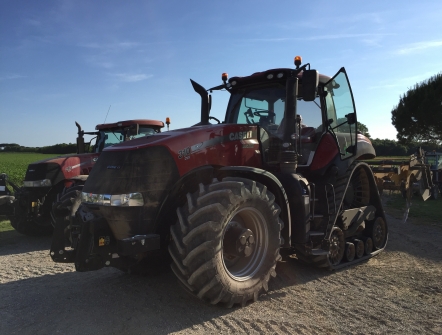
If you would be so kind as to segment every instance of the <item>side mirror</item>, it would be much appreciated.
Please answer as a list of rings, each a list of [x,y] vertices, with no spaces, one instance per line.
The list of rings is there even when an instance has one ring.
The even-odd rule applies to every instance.
[[[356,122],[356,114],[354,113],[350,113],[346,115],[345,116],[349,125],[355,124]]]
[[[316,97],[317,89],[319,82],[319,75],[317,71],[315,70],[304,70],[302,74],[302,96],[304,101],[314,101]]]

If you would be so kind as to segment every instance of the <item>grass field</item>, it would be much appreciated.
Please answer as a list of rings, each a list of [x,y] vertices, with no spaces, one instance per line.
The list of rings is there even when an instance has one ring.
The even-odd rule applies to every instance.
[[[432,225],[438,226],[442,228],[442,197],[440,196],[437,200],[430,199],[423,201],[421,197],[414,195],[411,200],[411,205],[409,213],[409,217],[419,219]],[[388,213],[390,209],[391,210],[399,212],[404,213],[406,206],[406,201],[399,192],[392,192],[391,194],[387,194],[383,195],[387,206],[386,210]]]
[[[10,221],[8,220],[2,220],[0,217],[0,233],[3,232],[14,230],[14,228],[10,225]]]

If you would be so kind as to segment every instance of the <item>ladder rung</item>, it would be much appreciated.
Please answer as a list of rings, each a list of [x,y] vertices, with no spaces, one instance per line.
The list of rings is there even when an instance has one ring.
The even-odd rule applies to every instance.
[[[312,255],[316,256],[323,255],[327,255],[329,252],[325,250],[321,249],[312,249],[311,252]]]
[[[310,236],[323,236],[325,235],[324,232],[316,231],[311,231],[309,232]]]

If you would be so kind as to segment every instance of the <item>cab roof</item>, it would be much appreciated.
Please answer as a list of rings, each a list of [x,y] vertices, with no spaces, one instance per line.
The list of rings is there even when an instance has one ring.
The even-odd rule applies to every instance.
[[[132,120],[120,121],[113,123],[100,124],[95,127],[96,130],[109,129],[113,129],[118,128],[125,127],[137,124],[140,126],[146,126],[162,128],[164,127],[164,122],[156,120],[140,119],[136,119],[138,120]]]

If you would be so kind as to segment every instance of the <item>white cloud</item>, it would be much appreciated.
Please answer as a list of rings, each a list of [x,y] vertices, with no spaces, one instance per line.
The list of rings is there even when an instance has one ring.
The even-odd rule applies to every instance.
[[[111,74],[112,76],[117,77],[120,81],[125,82],[136,82],[145,80],[153,77],[153,75],[139,74],[135,74],[122,73],[118,74]]]
[[[83,43],[78,45],[81,47],[91,49],[98,49],[103,52],[116,52],[125,50],[133,48],[140,46],[140,43],[136,42],[122,41],[124,42],[106,43],[95,43],[97,42],[89,43]]]
[[[19,79],[26,78],[27,76],[16,74],[11,74],[13,75],[8,75],[1,77],[0,76],[0,81],[9,80]]]
[[[416,83],[421,82],[427,79],[433,75],[433,73],[429,72],[424,72],[426,73],[421,73],[417,75],[400,78],[395,78],[394,80],[390,81],[383,81],[379,82],[379,85],[373,86],[368,87],[368,89],[390,89],[399,88],[402,90],[407,89],[413,87]]]
[[[428,49],[442,47],[442,41],[426,41],[424,42],[414,43],[403,47],[395,52],[398,54],[404,55]]]
[[[26,24],[34,27],[38,27],[41,26],[41,21],[34,19],[25,19],[24,22]]]
[[[252,41],[269,42],[275,42],[296,41],[294,40],[301,41],[309,41],[326,40],[349,39],[358,38],[365,43],[373,45],[377,43],[382,37],[388,36],[394,34],[388,34],[380,33],[382,34],[364,33],[357,34],[349,33],[345,33],[343,34],[339,34],[319,35],[300,37],[289,37],[269,38],[251,39]]]

